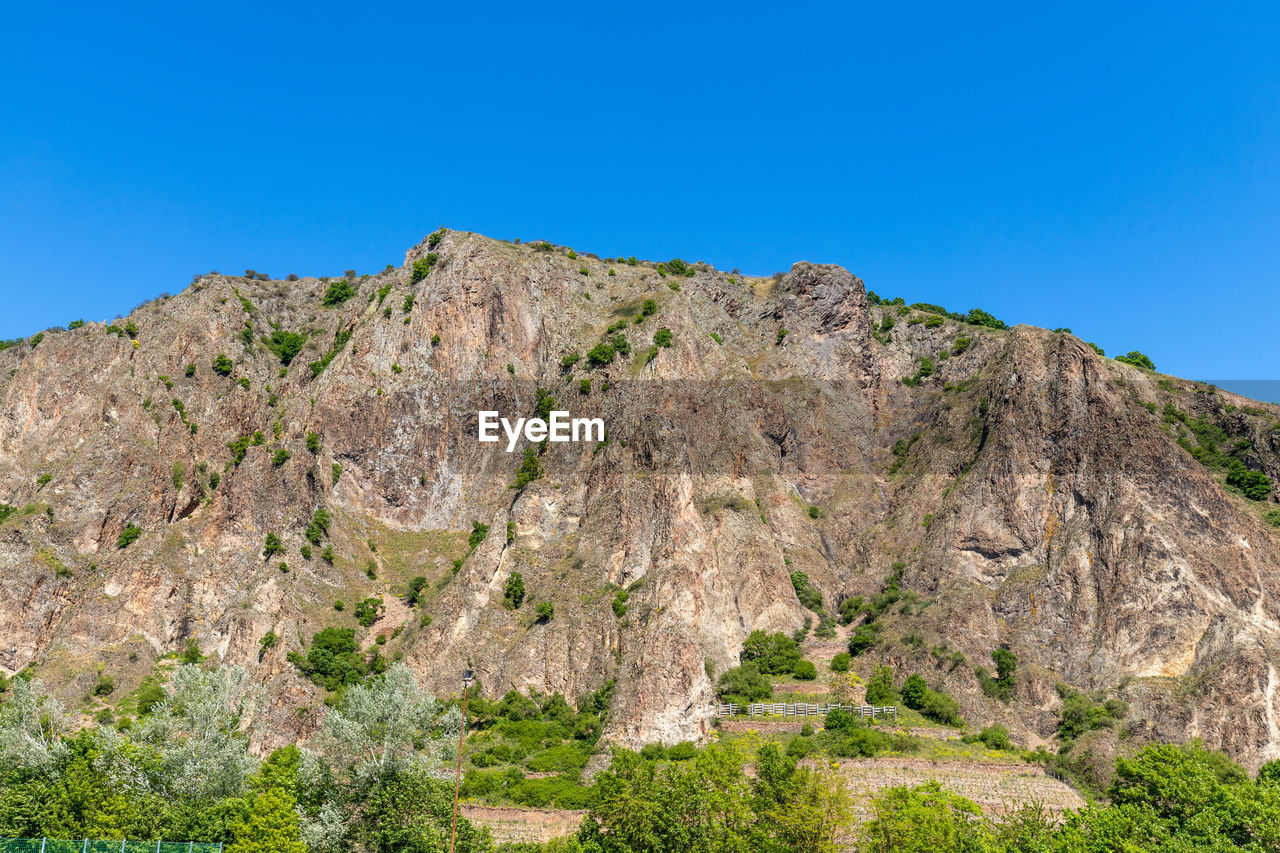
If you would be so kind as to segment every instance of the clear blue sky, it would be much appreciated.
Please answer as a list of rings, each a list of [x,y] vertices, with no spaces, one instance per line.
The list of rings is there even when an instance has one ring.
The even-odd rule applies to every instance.
[[[700,260],[750,273],[771,273],[799,259],[843,264],[883,295],[991,311],[1007,321],[1069,327],[1113,353],[1139,348],[1166,371],[1197,378],[1274,378],[1280,280],[1280,9],[1271,3],[1026,4],[880,3],[696,4],[224,4],[11,4],[4,15],[0,151],[0,338],[25,335],[78,317],[102,320],[208,270],[320,274],[378,270],[441,223],[505,238],[548,239],[603,254]]]

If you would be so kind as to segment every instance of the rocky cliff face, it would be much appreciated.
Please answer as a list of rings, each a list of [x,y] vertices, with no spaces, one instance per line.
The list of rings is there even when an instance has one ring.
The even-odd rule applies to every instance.
[[[1275,503],[1245,499],[1215,462],[1227,447],[1251,469],[1280,476],[1278,409],[1101,358],[1071,334],[969,325],[896,305],[869,304],[862,282],[838,267],[801,263],[779,279],[746,279],[707,268],[656,267],[449,232],[409,251],[404,266],[352,281],[354,296],[325,308],[328,280],[262,281],[211,274],[107,327],[94,323],[0,352],[0,500],[18,509],[0,525],[0,667],[11,673],[30,665],[77,703],[103,671],[122,693],[193,639],[205,654],[248,667],[273,697],[252,730],[264,748],[307,735],[323,715],[322,693],[284,660],[326,625],[355,626],[354,602],[382,595],[382,617],[358,635],[408,663],[430,687],[448,694],[468,660],[491,696],[515,687],[576,696],[617,679],[608,737],[627,744],[697,738],[709,729],[714,673],[732,666],[751,629],[794,631],[807,619],[788,574],[805,570],[832,608],[844,597],[873,594],[899,560],[914,603],[885,618],[881,644],[867,656],[922,671],[959,697],[970,722],[1003,721],[1033,739],[1053,734],[1059,682],[1129,700],[1129,735],[1203,740],[1252,765],[1280,756],[1280,541],[1263,516]],[[543,476],[513,489],[523,452],[476,441],[476,411],[533,416],[541,390],[575,415],[605,418],[607,442],[549,444],[536,455]],[[1014,701],[984,697],[972,669],[1003,642],[1022,662]],[[307,559],[305,529],[319,506],[335,519]],[[518,571],[529,590],[522,608],[503,606],[504,585]],[[610,339],[629,350],[596,367],[583,354]],[[416,609],[400,602],[413,576],[429,580]],[[289,364],[286,333],[306,335]],[[472,549],[467,536],[478,521],[490,530]],[[552,603],[554,618],[537,621],[534,604]],[[141,531],[132,545],[117,547],[129,524]],[[268,533],[284,550],[263,559]],[[670,347],[652,344],[658,329],[670,330]],[[629,589],[621,617],[612,605]]]

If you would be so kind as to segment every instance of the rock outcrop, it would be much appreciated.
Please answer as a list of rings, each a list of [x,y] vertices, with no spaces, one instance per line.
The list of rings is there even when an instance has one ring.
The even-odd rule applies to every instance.
[[[1263,515],[1275,503],[1245,499],[1202,451],[1220,432],[1250,469],[1280,478],[1280,420],[1276,408],[1102,358],[1070,333],[982,327],[868,298],[862,282],[839,267],[800,263],[783,277],[746,279],[702,266],[628,264],[451,231],[409,251],[403,266],[351,281],[351,298],[325,308],[332,280],[262,281],[211,274],[109,326],[93,323],[0,352],[0,500],[18,510],[0,524],[0,668],[11,673],[30,665],[76,703],[104,670],[123,693],[192,640],[204,654],[248,667],[271,697],[251,732],[264,749],[309,734],[323,715],[322,692],[284,659],[327,625],[355,626],[354,603],[381,595],[385,610],[360,636],[410,665],[437,692],[452,693],[468,660],[491,696],[514,688],[578,696],[616,680],[606,737],[627,744],[700,738],[712,720],[714,673],[730,668],[751,629],[793,632],[812,616],[796,599],[789,573],[806,571],[832,611],[841,598],[875,593],[897,561],[912,600],[885,618],[881,644],[866,657],[913,668],[957,695],[970,722],[1000,721],[1035,738],[1053,735],[1060,683],[1130,701],[1126,730],[1136,738],[1202,739],[1253,767],[1280,754],[1280,540]],[[542,477],[515,489],[524,449],[477,442],[476,412],[531,417],[547,395],[575,415],[605,419],[608,441],[534,446]],[[1008,704],[983,695],[973,671],[1006,643],[1021,661],[1016,695]],[[528,589],[521,608],[504,607],[504,587],[517,571]],[[318,506],[334,518],[315,546],[304,534]],[[428,580],[417,606],[392,605],[416,575]],[[593,367],[586,352],[621,335],[617,357]],[[534,618],[540,601],[555,606],[552,619]],[[286,332],[306,336],[292,359]],[[269,533],[284,549],[263,559]]]

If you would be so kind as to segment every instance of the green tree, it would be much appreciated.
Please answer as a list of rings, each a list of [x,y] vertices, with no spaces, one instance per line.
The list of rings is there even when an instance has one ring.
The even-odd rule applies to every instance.
[[[911,673],[904,682],[901,692],[903,703],[907,708],[918,711],[922,708],[925,696],[929,689],[928,685],[919,674]]]
[[[368,784],[416,769],[432,772],[442,768],[445,745],[457,738],[462,716],[457,708],[444,713],[434,698],[420,687],[407,667],[394,662],[382,677],[375,677],[368,685],[358,684],[343,691],[341,702],[327,716],[315,744],[317,751],[342,781],[361,789]]]
[[[449,850],[452,825],[453,781],[434,776],[420,768],[413,768],[382,779],[365,798],[354,832],[370,853],[445,853]],[[456,850],[460,853],[486,853],[493,848],[487,829],[477,827],[461,815],[458,819]]]
[[[511,609],[518,609],[523,602],[526,592],[523,576],[520,572],[513,572],[507,580],[504,589],[504,604]]]
[[[717,683],[717,694],[722,701],[746,705],[752,702],[762,701],[772,696],[772,684],[769,678],[761,672],[758,664],[753,661],[748,661],[721,674]]]
[[[474,550],[486,539],[489,530],[489,526],[478,521],[473,521],[473,528],[468,540],[469,549]]]
[[[857,656],[878,644],[880,627],[879,623],[873,623],[860,625],[855,629],[848,642],[848,649],[851,656]]]
[[[427,578],[423,576],[416,576],[410,580],[408,585],[405,600],[406,604],[411,607],[416,606],[421,599],[423,592],[428,584]]]
[[[996,649],[992,653],[992,657],[997,667],[997,682],[1005,689],[1012,690],[1015,682],[1017,662],[1016,656],[1009,649],[1001,647]]]
[[[751,783],[752,792],[751,805],[755,818],[750,835],[750,849],[762,853],[834,853],[844,848],[836,841],[842,829],[851,823],[852,815],[849,795],[843,783],[808,768],[799,768],[795,758],[783,756],[774,744],[765,744],[757,752],[755,777]]]
[[[800,680],[812,680],[816,679],[817,672],[815,666],[812,662],[805,660],[798,661],[793,670],[794,677]]]
[[[517,470],[516,477],[510,488],[515,489],[522,489],[531,482],[541,477],[543,472],[536,453],[533,448],[527,447],[523,453],[521,464]]]
[[[322,297],[321,302],[324,307],[334,307],[340,305],[355,295],[355,290],[346,279],[331,282]]]
[[[117,545],[118,549],[124,549],[138,539],[141,534],[141,528],[131,522],[126,525],[126,526],[118,538]]]
[[[823,613],[823,596],[820,590],[812,584],[807,574],[801,571],[793,571],[790,576],[793,587],[800,602],[806,608],[819,614]],[[810,514],[817,517],[811,510],[819,510],[815,507],[810,507]]]
[[[307,334],[289,332],[277,329],[272,332],[271,337],[263,339],[264,345],[278,357],[283,365],[289,365],[305,345],[307,341]]]
[[[1145,746],[1134,758],[1117,758],[1114,778],[1108,792],[1115,806],[1135,805],[1151,809],[1158,817],[1182,826],[1220,804],[1224,794],[1222,784],[1207,761],[1204,749],[1187,749],[1167,744]]]
[[[757,629],[750,634],[744,643],[741,658],[743,662],[754,661],[758,665],[761,672],[765,674],[785,674],[791,672],[801,659],[801,655],[795,640],[781,633],[768,634],[762,630]]]
[[[610,344],[605,342],[597,345],[587,352],[587,356],[589,363],[594,367],[602,367],[607,365],[613,361],[616,355],[616,349]]]
[[[1137,367],[1152,371],[1156,369],[1155,365],[1149,357],[1137,350],[1128,353],[1128,354],[1115,357],[1117,361]]]
[[[944,790],[936,780],[913,788],[903,786],[890,788],[874,798],[871,805],[871,818],[861,828],[862,851],[873,853],[978,853],[989,849],[990,836],[981,818],[981,811],[975,803],[963,797]]]
[[[963,722],[960,716],[960,710],[958,702],[947,693],[930,689],[925,692],[920,710],[923,715],[930,719],[945,725],[960,726]]]
[[[255,796],[247,819],[234,826],[234,839],[226,848],[226,853],[307,853],[307,849],[299,837],[299,827],[294,798],[278,788],[271,788]]]
[[[888,666],[876,666],[867,684],[865,699],[867,704],[877,706],[893,705],[897,700],[897,692],[894,686],[894,677],[892,668]]]
[[[290,652],[287,659],[315,683],[329,690],[337,690],[344,685],[358,684],[368,673],[368,664],[360,654],[354,638],[355,629],[332,626],[323,629],[314,636],[305,656],[297,652]]]
[[[308,525],[304,534],[308,541],[315,545],[319,545],[323,537],[328,534],[332,519],[326,508],[322,506],[316,508],[311,521]]]
[[[596,778],[594,804],[578,835],[584,850],[606,853],[632,853],[645,850],[654,853],[684,853],[689,850],[712,853],[747,853],[746,839],[753,821],[750,786],[743,772],[745,757],[733,747],[719,745],[705,748],[692,761],[657,763],[643,760],[638,754],[623,750],[616,751],[610,769]]]
[[[256,704],[258,698],[243,668],[234,665],[205,669],[193,663],[175,668],[164,690],[164,698],[131,730],[129,741],[109,726],[95,731],[93,744],[100,766],[109,768],[117,778],[145,780],[145,789],[172,799],[181,798],[204,802],[243,795],[247,776],[257,762],[246,752],[246,745],[238,730],[242,714]]]

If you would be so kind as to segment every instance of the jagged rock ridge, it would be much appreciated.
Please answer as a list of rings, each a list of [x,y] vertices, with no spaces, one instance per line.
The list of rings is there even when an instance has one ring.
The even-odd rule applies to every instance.
[[[212,274],[129,315],[137,337],[93,323],[0,353],[0,500],[23,509],[0,524],[0,666],[11,673],[30,664],[72,699],[86,692],[102,665],[125,690],[193,638],[205,653],[248,667],[273,699],[251,731],[263,747],[308,735],[324,712],[320,692],[284,659],[327,624],[355,625],[354,602],[382,594],[384,613],[361,637],[370,649],[377,634],[436,691],[454,692],[458,670],[470,659],[490,695],[515,687],[576,696],[617,679],[607,738],[629,744],[697,738],[709,729],[714,674],[732,666],[751,629],[795,631],[809,615],[796,598],[788,574],[805,570],[832,608],[842,598],[876,592],[896,560],[907,564],[903,583],[928,605],[886,618],[883,642],[870,656],[921,672],[959,697],[970,722],[1002,721],[1032,740],[1053,734],[1058,681],[1129,700],[1128,734],[1177,740],[1198,736],[1253,766],[1280,755],[1278,544],[1262,510],[1188,452],[1189,434],[1166,407],[1223,431],[1252,469],[1280,477],[1278,409],[1101,358],[1075,337],[1020,325],[1008,331],[932,319],[901,305],[869,304],[862,282],[837,266],[800,263],[782,278],[744,278],[705,267],[656,267],[449,232],[407,252],[404,266],[353,281],[353,297],[325,308],[330,281],[264,282]],[[567,409],[607,419],[607,443],[550,445],[538,456],[543,477],[512,489],[521,455],[475,441],[476,410],[532,415],[542,387]],[[955,649],[979,665],[1000,642],[1022,661],[1014,702],[985,698],[970,666],[952,666],[930,650]],[[628,350],[603,367],[564,361],[620,334]],[[274,331],[305,333],[305,347],[286,367],[268,343]],[[327,537],[304,559],[305,530],[317,506],[335,516]],[[524,576],[528,603],[513,611],[502,604],[511,573]],[[398,599],[414,575],[429,578],[423,601],[411,610]],[[284,552],[263,560],[266,534],[278,535]],[[490,527],[473,551],[466,540],[475,521]],[[142,534],[123,550],[116,541],[130,523]],[[533,603],[552,602],[552,620],[535,621]],[[612,604],[621,588],[631,589],[621,617]],[[671,330],[670,347],[651,343],[658,328]],[[213,368],[221,353],[232,361],[226,376]]]

